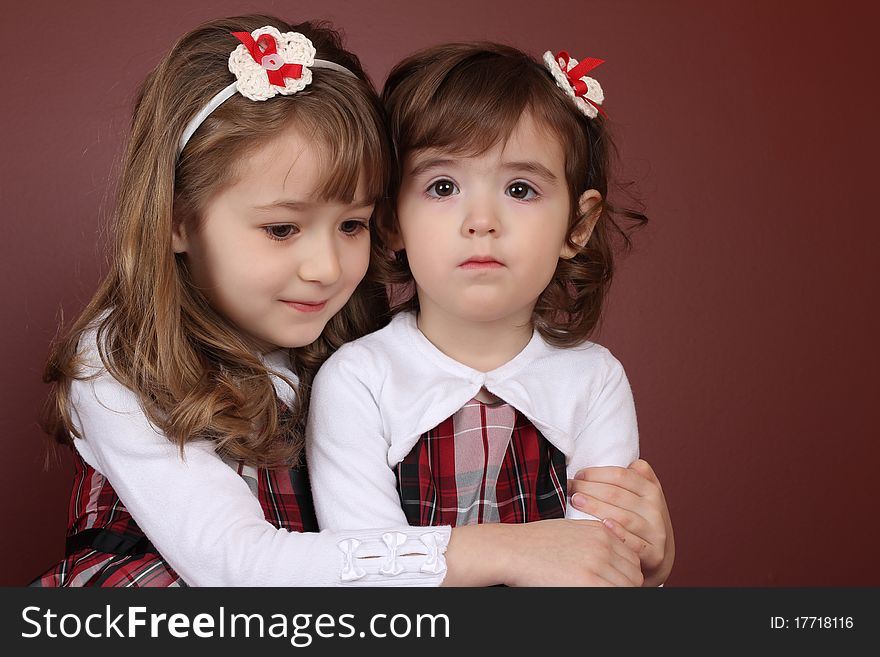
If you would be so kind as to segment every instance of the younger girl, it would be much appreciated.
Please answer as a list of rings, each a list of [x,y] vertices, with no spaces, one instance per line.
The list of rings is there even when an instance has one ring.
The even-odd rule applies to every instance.
[[[397,255],[389,267],[389,283],[414,284],[414,292],[396,307],[397,314],[386,328],[342,347],[322,368],[313,388],[308,447],[317,514],[323,528],[348,529],[408,522],[415,526],[529,522],[549,518],[617,518],[629,537],[652,547],[641,552],[646,583],[661,584],[672,565],[671,530],[656,480],[645,462],[622,471],[638,457],[638,439],[632,394],[621,364],[603,347],[586,341],[597,323],[612,273],[611,234],[624,232],[612,219],[606,201],[609,142],[601,112],[602,87],[586,74],[601,60],[576,61],[566,54],[546,55],[542,66],[516,49],[484,43],[446,45],[425,50],[400,63],[390,74],[383,95],[399,165],[391,207],[379,229]],[[599,470],[597,498],[618,501],[588,506],[595,515],[580,514],[567,503],[568,479],[585,466],[619,466]],[[356,501],[342,492],[360,490]]]
[[[299,468],[309,385],[318,366],[340,344],[381,326],[388,310],[383,289],[370,270],[373,205],[385,193],[390,156],[378,101],[356,57],[342,48],[335,32],[307,22],[294,27],[267,15],[212,21],[182,37],[145,82],[135,111],[115,216],[115,260],[100,289],[50,359],[45,378],[54,384],[49,424],[56,439],[73,447],[78,471],[72,492],[66,558],[36,582],[43,586],[324,585],[551,583],[567,576],[579,581],[635,581],[640,577],[633,553],[609,534],[555,521],[531,532],[453,532],[446,528],[318,532],[304,466]],[[547,557],[546,545],[562,541],[563,551]]]

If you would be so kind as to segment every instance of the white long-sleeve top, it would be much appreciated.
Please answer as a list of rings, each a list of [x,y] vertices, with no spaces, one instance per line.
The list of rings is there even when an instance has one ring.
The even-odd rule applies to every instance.
[[[450,531],[448,527],[410,528],[406,522],[362,527],[362,531],[298,533],[276,528],[265,519],[260,504],[243,479],[218,456],[211,441],[187,442],[183,453],[149,422],[135,394],[108,374],[98,356],[94,330],[83,335],[80,350],[85,362],[85,374],[97,374],[94,379],[74,381],[71,388],[72,419],[81,436],[73,445],[87,463],[107,478],[127,510],[158,551],[188,584],[196,586],[322,586],[327,585],[416,586],[439,585],[446,573],[444,554]],[[265,357],[267,365],[296,382],[287,351],[280,350]],[[272,376],[279,397],[291,404],[294,392],[280,378]],[[343,484],[347,491],[339,496],[359,496],[358,490]]]
[[[419,331],[414,313],[400,313],[383,329],[342,346],[321,368],[313,384],[307,433],[307,457],[318,524],[326,529],[356,529],[405,523],[393,468],[412,450],[422,435],[453,415],[483,388],[522,412],[547,439],[565,455],[569,479],[582,467],[611,465],[626,467],[638,457],[638,433],[632,392],[621,364],[603,346],[588,342],[574,348],[558,348],[546,343],[537,331],[519,355],[497,369],[484,373],[459,363],[441,352]],[[566,517],[596,519],[567,505]]]

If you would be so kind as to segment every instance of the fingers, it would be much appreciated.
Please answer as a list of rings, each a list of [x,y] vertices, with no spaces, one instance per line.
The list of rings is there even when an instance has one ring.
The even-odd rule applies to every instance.
[[[657,552],[657,546],[650,543],[639,535],[631,532],[625,527],[610,519],[604,519],[603,523],[620,542],[628,548],[631,554],[635,555],[639,562],[643,560],[652,561],[656,560],[656,555],[652,554]]]
[[[607,529],[641,559],[643,565],[652,567],[663,558],[668,527],[663,516],[648,499],[639,497],[612,486],[582,482],[574,482],[574,488],[580,491],[589,488],[593,494],[585,495],[581,492],[576,492],[572,497],[572,505],[579,510],[600,518]],[[602,500],[597,492],[601,487],[613,489],[613,495],[617,495],[615,503],[609,503]]]
[[[639,556],[619,539],[610,529],[595,521],[570,520],[578,530],[580,538],[576,542],[581,546],[579,554],[585,559],[583,564],[588,574],[587,579],[592,581],[598,579],[600,583],[592,583],[588,585],[611,586],[642,586],[643,578]]]
[[[618,537],[609,526],[609,530],[614,536],[614,541],[612,547],[618,559],[629,564],[630,568],[640,569],[641,563],[639,556],[633,545],[638,540],[626,531],[621,533],[629,536],[629,544]]]
[[[645,478],[662,488],[659,479],[653,469],[648,462],[642,459],[639,459],[630,464],[629,469],[633,470]]]
[[[654,506],[650,500],[654,498],[643,497],[626,489],[620,488],[614,485],[580,481],[575,480],[570,482],[569,491],[571,495],[572,503],[576,508],[600,518],[613,517],[625,524],[630,515],[641,516],[650,512]]]
[[[616,486],[642,496],[651,494],[656,485],[637,471],[632,469],[613,466],[602,466],[585,468],[576,473],[574,480],[606,484]]]
[[[634,552],[619,542],[615,542],[617,546],[624,547],[626,551],[622,553],[616,549],[615,552],[617,558],[612,560],[609,569],[603,573],[604,577],[617,586],[640,586],[643,582],[643,578],[638,557]]]
[[[627,587],[636,587],[641,586],[642,577],[640,571],[636,568],[633,572],[631,569],[619,570],[610,566],[602,575],[595,575],[608,584],[599,583],[598,586]]]
[[[643,536],[644,525],[657,528],[668,526],[668,510],[662,491],[658,486],[636,475],[647,488],[638,492],[612,484],[577,479],[568,481],[568,490],[575,508],[601,518],[611,517],[623,524],[631,531]],[[638,526],[631,524],[638,521]]]
[[[675,555],[673,531],[668,508],[660,481],[650,464],[639,458],[627,468],[608,466],[586,468],[579,471],[569,483],[572,505],[579,510],[602,519],[607,530],[623,544],[633,549],[639,555],[646,580],[653,586],[663,582],[669,574]]]
[[[598,578],[606,583],[598,585],[623,586],[641,586],[643,582],[643,577],[638,556],[606,528],[601,528],[606,537],[596,543],[590,555],[592,577]]]

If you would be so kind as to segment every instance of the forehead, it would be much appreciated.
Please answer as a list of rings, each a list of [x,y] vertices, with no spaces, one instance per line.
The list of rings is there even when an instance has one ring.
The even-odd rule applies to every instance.
[[[534,118],[530,112],[525,112],[506,135],[500,135],[491,144],[467,141],[440,146],[417,149],[407,154],[404,164],[405,173],[427,161],[446,159],[462,160],[467,159],[509,161],[535,161],[555,171],[565,167],[565,155],[559,134],[550,127]]]
[[[270,189],[303,193],[315,188],[323,176],[318,164],[314,144],[309,142],[298,130],[287,129],[244,155],[237,164],[237,180],[239,185],[257,190]]]
[[[272,196],[282,196],[317,202],[326,201],[350,203],[356,199],[372,201],[381,194],[381,178],[369,170],[379,164],[364,154],[345,152],[340,157],[340,149],[326,142],[322,137],[291,126],[243,154],[235,165],[233,183],[243,192],[260,199]]]

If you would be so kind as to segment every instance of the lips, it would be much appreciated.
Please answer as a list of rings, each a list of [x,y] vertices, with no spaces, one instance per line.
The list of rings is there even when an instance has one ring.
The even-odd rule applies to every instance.
[[[313,313],[323,310],[327,302],[326,300],[320,301],[309,301],[287,300],[282,300],[285,304],[294,309],[306,313]]]
[[[504,264],[500,261],[490,256],[474,256],[461,263],[459,267],[463,269],[491,269],[504,267]]]

